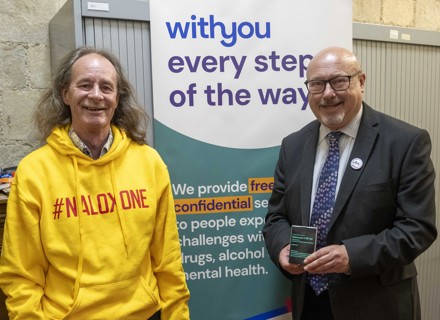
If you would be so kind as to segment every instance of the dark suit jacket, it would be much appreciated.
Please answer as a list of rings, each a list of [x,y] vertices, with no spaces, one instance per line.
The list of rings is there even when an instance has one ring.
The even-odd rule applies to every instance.
[[[429,134],[423,130],[374,110],[364,103],[362,117],[356,140],[345,171],[335,203],[326,244],[345,244],[349,257],[351,275],[329,274],[329,293],[331,306],[336,320],[410,320],[421,319],[414,259],[430,246],[437,236],[435,221],[434,167],[430,158],[431,146]],[[309,221],[314,164],[320,125],[318,121],[313,121],[305,127],[283,139],[275,172],[275,181],[263,232],[270,258],[292,282],[292,301],[293,319],[299,320],[302,310],[305,275],[294,276],[286,273],[279,265],[278,257],[281,250],[289,242],[290,224],[308,225]],[[354,157],[363,160],[363,165],[358,171],[349,165]]]

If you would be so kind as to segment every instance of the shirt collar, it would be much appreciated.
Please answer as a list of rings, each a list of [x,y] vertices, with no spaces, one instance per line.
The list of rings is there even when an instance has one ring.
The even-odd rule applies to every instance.
[[[90,150],[87,146],[80,138],[74,130],[73,127],[70,127],[69,132],[69,136],[73,143],[81,152],[90,157],[92,157],[92,154]],[[111,129],[110,131],[107,140],[102,149],[100,153],[100,157],[107,153],[111,146],[113,142],[113,135]]]

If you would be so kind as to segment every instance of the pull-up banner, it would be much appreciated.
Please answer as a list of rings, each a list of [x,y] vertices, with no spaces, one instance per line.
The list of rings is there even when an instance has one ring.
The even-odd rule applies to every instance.
[[[171,175],[185,274],[191,294],[190,309],[192,320],[289,319],[290,284],[273,265],[268,256],[261,231],[273,183],[273,172],[282,138],[314,119],[308,105],[307,91],[304,84],[308,64],[315,53],[327,46],[342,46],[350,49],[352,45],[352,27],[351,0],[321,0],[305,1],[283,0],[150,0],[154,112],[154,144],[167,164]]]

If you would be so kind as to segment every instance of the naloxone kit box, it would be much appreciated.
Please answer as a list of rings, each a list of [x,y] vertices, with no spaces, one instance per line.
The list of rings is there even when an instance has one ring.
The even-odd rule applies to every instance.
[[[289,262],[295,264],[303,264],[306,257],[313,253],[316,249],[317,231],[317,227],[304,226],[292,225],[291,228],[290,249],[289,258]]]

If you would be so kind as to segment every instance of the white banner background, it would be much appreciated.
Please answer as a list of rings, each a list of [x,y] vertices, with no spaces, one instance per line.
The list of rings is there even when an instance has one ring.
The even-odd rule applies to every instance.
[[[321,0],[305,1],[283,0],[268,1],[256,0],[150,0],[151,14],[154,121],[165,129],[155,132],[156,146],[169,166],[173,183],[205,185],[211,183],[225,184],[219,177],[226,176],[230,181],[231,166],[226,158],[224,167],[220,165],[215,167],[216,172],[206,173],[197,163],[202,163],[208,146],[218,152],[217,158],[222,156],[222,150],[261,150],[270,148],[275,155],[282,138],[314,119],[307,103],[307,92],[304,84],[306,68],[311,57],[326,46],[342,46],[350,49],[352,45],[352,29],[351,0]],[[268,306],[255,305],[255,301],[263,301],[277,289],[275,280],[273,286],[259,287],[258,277],[251,279],[239,276],[234,283],[239,287],[241,282],[255,298],[243,297],[243,301],[234,301],[228,304],[220,298],[230,290],[220,278],[209,290],[219,295],[212,300],[212,305],[198,305],[199,295],[204,295],[207,289],[202,280],[188,281],[192,296],[190,304],[194,320],[207,320],[202,315],[204,309],[214,310],[219,319],[244,319],[243,314],[248,315],[247,319],[266,319],[261,310],[269,311],[276,308],[268,302]],[[254,156],[251,170],[236,180],[241,180],[251,177],[266,177],[272,174],[274,154],[269,170],[259,168],[258,161],[264,163],[265,159]],[[168,140],[168,132],[189,140],[187,148],[172,145],[177,142]],[[186,215],[179,219],[209,219],[215,215]],[[192,264],[184,264],[185,272],[191,272]],[[264,210],[253,213],[258,216],[264,216]],[[197,155],[197,159],[187,159],[189,154]]]

